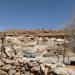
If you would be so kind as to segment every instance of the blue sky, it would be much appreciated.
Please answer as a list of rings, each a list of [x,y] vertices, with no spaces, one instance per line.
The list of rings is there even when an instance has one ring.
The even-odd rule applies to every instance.
[[[49,29],[58,29],[64,27],[64,24],[68,21],[72,14],[73,10],[74,8],[75,10],[75,0],[0,0],[0,30],[15,29],[42,29],[40,28]]]

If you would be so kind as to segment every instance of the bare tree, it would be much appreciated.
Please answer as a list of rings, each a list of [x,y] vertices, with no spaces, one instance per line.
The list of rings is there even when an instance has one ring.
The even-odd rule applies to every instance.
[[[9,57],[7,53],[6,52],[5,43],[4,45],[6,34],[7,33],[3,33],[2,37],[1,38],[2,43],[1,50],[1,55],[3,53],[7,56],[5,57]]]
[[[13,44],[12,43],[11,47],[14,52],[15,55],[17,55],[17,53],[15,49]]]
[[[68,24],[68,29],[70,41],[69,46],[74,53],[75,51],[75,16],[73,16],[70,21],[69,26]]]

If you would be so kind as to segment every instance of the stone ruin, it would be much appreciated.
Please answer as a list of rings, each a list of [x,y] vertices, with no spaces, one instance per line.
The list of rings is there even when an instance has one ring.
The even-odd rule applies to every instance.
[[[60,63],[56,63],[52,62],[52,64],[48,64],[40,61],[41,60],[34,60],[36,61],[31,60],[23,59],[23,57],[20,57],[16,52],[12,44],[12,48],[14,51],[14,56],[10,55],[6,52],[6,49],[4,44],[5,38],[5,33],[1,38],[2,43],[1,47],[0,56],[0,75],[74,75],[75,73],[75,71],[71,73],[72,72],[66,72],[68,71],[63,69],[63,67],[65,67],[65,65]]]
[[[54,73],[50,67],[45,65],[45,64],[39,61],[35,61],[34,63],[34,61],[30,61],[22,59],[22,57],[19,57],[16,52],[15,50],[13,47],[13,44],[12,46],[12,50],[13,48],[14,49],[14,54],[16,55],[12,57],[11,55],[10,57],[6,51],[5,44],[4,46],[5,37],[5,33],[1,38],[2,42],[0,56],[0,75],[56,75],[58,74]],[[46,67],[47,71],[46,73],[45,69]]]

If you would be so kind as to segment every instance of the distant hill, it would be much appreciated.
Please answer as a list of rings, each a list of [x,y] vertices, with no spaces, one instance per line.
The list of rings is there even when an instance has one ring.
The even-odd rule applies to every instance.
[[[7,30],[3,32],[0,32],[0,36],[3,36],[1,35],[5,32],[7,36],[15,36],[26,35],[27,36],[32,35],[40,37],[42,36],[43,37],[64,37],[65,36],[65,32],[64,30],[22,30],[14,29],[12,30]],[[67,34],[66,34],[67,37],[69,35]]]

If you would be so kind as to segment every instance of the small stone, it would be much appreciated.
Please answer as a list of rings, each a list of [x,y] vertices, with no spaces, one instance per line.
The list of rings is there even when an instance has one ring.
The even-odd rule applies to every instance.
[[[2,60],[5,64],[6,59],[4,58],[2,58]]]
[[[6,54],[4,53],[2,53],[2,57],[5,58],[6,58]]]
[[[26,69],[23,67],[20,69],[23,71]]]
[[[28,61],[24,60],[23,64],[29,63],[28,62]]]
[[[20,71],[20,72],[25,73],[26,72],[25,67],[22,67]]]
[[[34,71],[39,71],[40,69],[40,67],[38,66],[36,66],[32,68],[31,69],[32,73]]]
[[[23,75],[31,75],[31,73],[29,72],[27,72]]]
[[[18,61],[19,60],[15,60],[13,64],[13,65],[18,66],[20,65]]]
[[[8,73],[2,70],[0,70],[0,75],[6,75]]]
[[[23,59],[22,59],[20,59],[18,60],[21,65],[24,61]]]
[[[20,71],[15,74],[16,75],[21,75],[20,72]]]
[[[16,74],[16,71],[11,69],[9,71],[9,75],[13,75]]]
[[[7,64],[8,65],[4,65],[2,68],[2,70],[7,71],[8,71],[13,67],[11,65]]]
[[[2,62],[0,62],[0,67],[4,66],[4,63]]]
[[[13,71],[15,68],[16,70],[16,66],[12,66]]]
[[[5,63],[8,64],[12,64],[13,63],[12,60],[6,59]]]
[[[21,70],[20,66],[16,66],[16,71],[20,71]]]
[[[36,75],[32,73],[31,73],[30,75]]]

